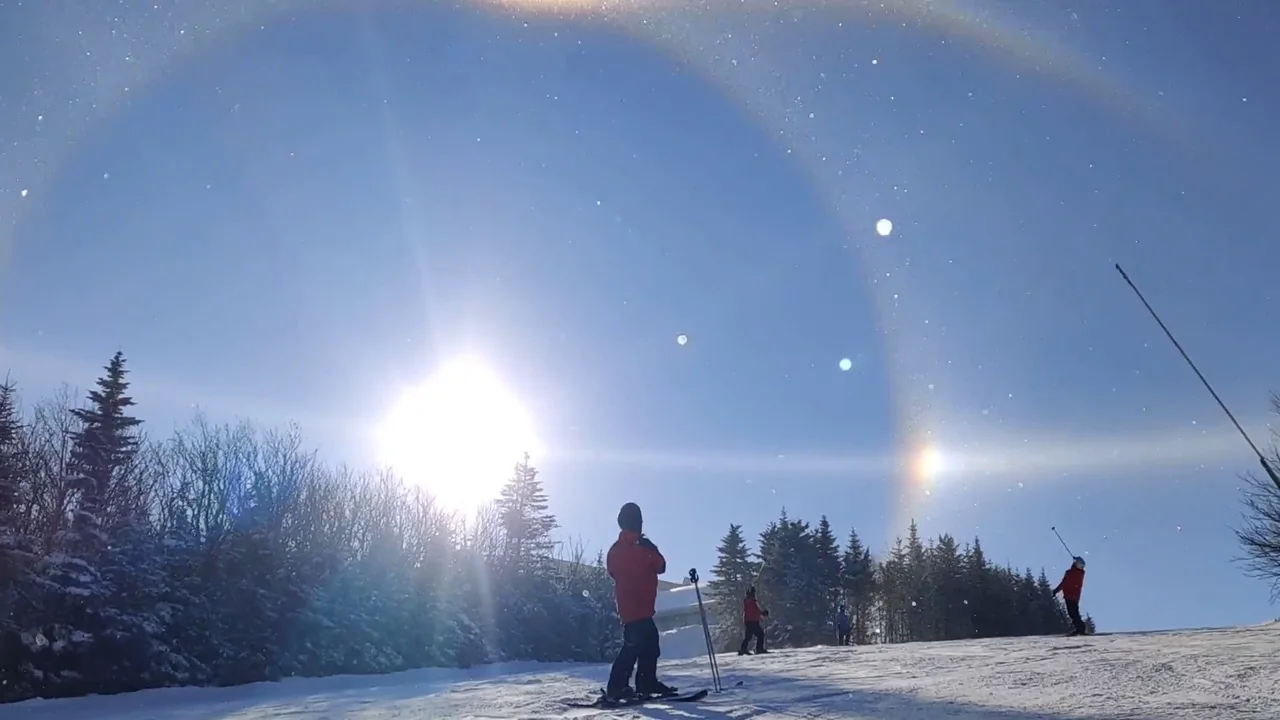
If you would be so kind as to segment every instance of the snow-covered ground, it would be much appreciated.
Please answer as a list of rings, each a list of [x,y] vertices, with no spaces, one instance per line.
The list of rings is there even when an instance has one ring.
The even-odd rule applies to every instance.
[[[1250,628],[1107,635],[1082,638],[1030,638],[778,651],[761,657],[722,656],[719,661],[727,684],[744,683],[698,704],[653,705],[607,713],[566,708],[561,701],[588,697],[603,683],[607,667],[522,664],[468,671],[426,670],[386,676],[307,679],[223,689],[171,689],[117,696],[30,702],[0,707],[2,720],[241,720],[341,718],[372,720],[446,718],[634,717],[690,720],[812,718],[1059,720],[1280,718],[1280,664],[1276,663],[1280,624]],[[666,661],[659,671],[668,682],[690,689],[707,685],[706,659]]]
[[[679,628],[663,632],[660,639],[662,653],[662,657],[669,660],[706,658],[707,653],[705,636],[701,624]]]

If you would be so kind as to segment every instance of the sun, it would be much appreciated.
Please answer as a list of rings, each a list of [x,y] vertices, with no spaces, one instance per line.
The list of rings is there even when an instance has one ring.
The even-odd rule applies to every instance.
[[[403,393],[375,431],[378,456],[408,483],[424,487],[448,509],[465,512],[496,498],[512,469],[525,453],[541,456],[542,448],[530,413],[485,362],[475,357],[461,357],[443,364],[426,382]]]

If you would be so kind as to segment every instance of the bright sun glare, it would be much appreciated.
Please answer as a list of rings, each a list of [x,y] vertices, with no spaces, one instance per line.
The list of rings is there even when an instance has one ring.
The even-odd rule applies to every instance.
[[[542,450],[530,414],[487,365],[474,357],[461,357],[442,366],[425,383],[404,393],[377,429],[378,456],[410,484],[424,487],[449,509],[467,512],[496,497],[501,487],[525,452],[540,456]]]

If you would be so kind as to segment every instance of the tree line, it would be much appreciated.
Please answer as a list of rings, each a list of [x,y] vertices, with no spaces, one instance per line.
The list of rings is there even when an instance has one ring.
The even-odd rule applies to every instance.
[[[1064,607],[1042,569],[1039,574],[991,564],[977,538],[961,547],[951,535],[943,534],[935,540],[923,541],[913,520],[905,541],[899,537],[883,559],[874,558],[854,529],[842,547],[825,515],[816,526],[788,516],[786,510],[760,533],[756,552],[749,548],[741,525],[732,524],[718,546],[718,558],[708,590],[717,624],[717,641],[721,650],[734,649],[740,641],[742,600],[748,587],[755,586],[760,604],[771,611],[765,627],[767,642],[774,647],[836,644],[834,620],[838,606],[845,605],[851,621],[852,640],[855,644],[890,643],[1066,633],[1071,627]],[[1092,617],[1085,617],[1090,633],[1095,628]]]
[[[499,497],[467,519],[440,507],[426,491],[405,484],[389,472],[327,466],[305,447],[297,427],[266,431],[247,423],[217,424],[200,415],[165,439],[148,436],[130,397],[125,357],[117,352],[84,398],[66,390],[25,407],[13,382],[0,383],[0,702],[183,685],[232,685],[287,677],[390,672],[429,666],[464,666],[506,660],[607,662],[621,642],[611,583],[599,557],[585,558],[581,543],[552,542],[557,525],[536,469],[527,458],[516,464]],[[948,535],[923,545],[916,530],[878,561],[853,532],[842,550],[825,518],[814,528],[785,514],[761,533],[758,552],[749,552],[740,526],[730,526],[709,589],[723,646],[737,645],[742,593],[754,582],[772,613],[767,632],[777,647],[832,643],[831,620],[835,605],[849,605],[857,642],[889,642],[1060,632],[1066,623],[1045,579],[988,564],[977,541],[960,549]]]
[[[389,672],[427,666],[462,666],[508,659],[602,661],[612,658],[620,641],[611,583],[599,562],[583,562],[581,545],[552,543],[555,522],[536,471],[527,458],[516,466],[500,497],[468,520],[446,511],[421,489],[407,487],[391,474],[327,467],[304,447],[298,430],[261,431],[249,424],[217,425],[198,415],[188,427],[161,441],[148,438],[133,411],[123,354],[116,353],[88,396],[79,401],[69,390],[24,409],[12,381],[0,385],[0,702],[179,685],[228,685],[298,676]]]

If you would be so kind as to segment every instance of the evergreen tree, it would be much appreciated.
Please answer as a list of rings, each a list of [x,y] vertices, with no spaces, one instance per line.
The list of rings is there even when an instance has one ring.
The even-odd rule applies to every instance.
[[[508,571],[519,573],[537,573],[546,571],[553,555],[554,545],[550,538],[551,533],[558,525],[555,516],[549,512],[549,501],[544,491],[536,468],[531,465],[527,453],[523,460],[515,465],[512,476],[502,489],[498,503],[504,535],[504,559]]]
[[[514,657],[544,660],[555,658],[554,646],[565,638],[557,634],[558,619],[550,607],[564,594],[556,588],[553,573],[553,543],[549,536],[557,526],[556,518],[549,512],[549,503],[536,470],[526,457],[515,466],[512,476],[503,488],[497,503],[504,535],[503,555],[497,579],[505,591],[499,602],[498,629],[501,642]]]
[[[969,600],[970,618],[974,637],[984,638],[997,636],[1003,616],[997,595],[999,579],[988,563],[979,538],[975,537],[964,556],[964,568],[965,584],[969,589]]]
[[[14,540],[19,528],[19,505],[24,490],[23,485],[27,471],[22,443],[22,427],[18,412],[16,386],[7,379],[0,387],[0,543],[4,543],[6,539]]]
[[[865,644],[869,642],[874,602],[876,591],[874,565],[869,550],[863,546],[856,530],[851,529],[841,565],[841,589],[851,617],[854,644]]]
[[[839,545],[827,517],[822,515],[812,537],[815,567],[823,594],[823,602],[828,628],[827,636],[830,643],[834,643],[837,639],[834,621],[837,606],[841,604],[842,571]]]
[[[121,477],[126,471],[138,448],[139,441],[134,431],[142,421],[125,413],[135,403],[127,394],[128,386],[123,353],[118,351],[105,367],[106,374],[97,381],[97,388],[89,393],[89,406],[70,411],[81,424],[72,439],[71,465],[75,474],[75,485],[81,494],[73,525],[82,551],[91,554],[97,552],[104,543],[103,515],[112,501],[125,501],[120,485],[127,479]]]
[[[34,595],[31,585],[32,544],[20,505],[29,495],[26,475],[28,471],[22,427],[18,414],[16,388],[12,382],[0,383],[0,658],[8,654],[19,658],[23,653],[19,637],[20,627],[15,620],[23,615],[20,599]],[[22,686],[26,684],[21,674],[0,662],[0,686]]]
[[[970,637],[972,633],[972,624],[967,605],[968,588],[965,583],[964,561],[954,537],[944,533],[933,547],[929,559],[929,573],[934,589],[930,596],[934,598],[932,624],[937,639],[948,640]]]
[[[730,524],[728,532],[721,540],[717,549],[717,561],[712,570],[713,578],[708,585],[707,594],[716,628],[716,646],[726,651],[738,644],[742,630],[741,615],[743,599],[747,589],[752,584],[758,567],[750,560],[750,552],[740,525]]]
[[[1065,632],[1069,625],[1065,612],[1065,608],[1054,595],[1050,584],[1043,568],[1036,579],[1035,590],[1035,601],[1032,611],[1036,635],[1053,634]]]
[[[905,610],[908,614],[909,637],[914,640],[931,640],[936,638],[933,623],[935,610],[934,605],[934,597],[929,591],[931,583],[930,572],[926,549],[920,536],[917,523],[912,519],[908,529],[904,572],[905,576]]]
[[[791,644],[790,607],[794,604],[791,589],[788,584],[794,571],[794,543],[790,537],[794,530],[784,507],[778,520],[769,524],[760,535],[758,555],[760,564],[755,585],[757,589],[757,600],[762,608],[768,609],[771,614],[765,623],[766,643],[772,647],[785,647]]]

